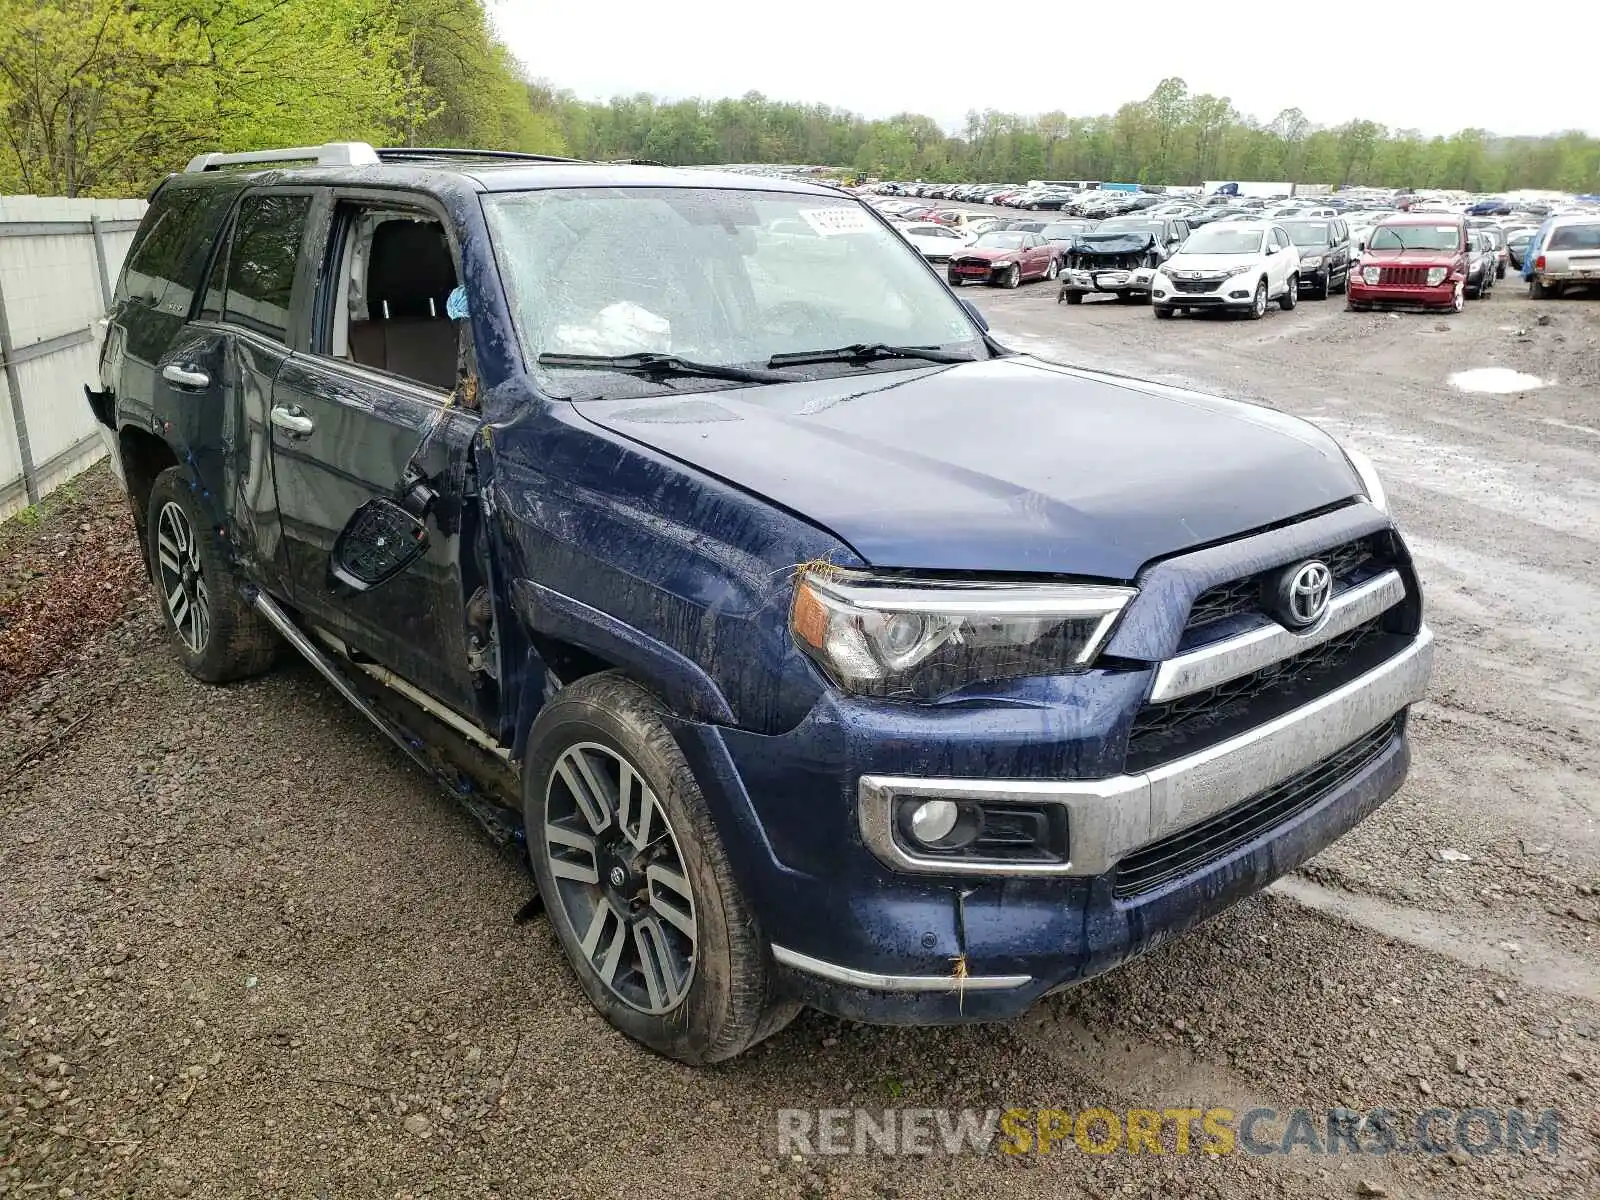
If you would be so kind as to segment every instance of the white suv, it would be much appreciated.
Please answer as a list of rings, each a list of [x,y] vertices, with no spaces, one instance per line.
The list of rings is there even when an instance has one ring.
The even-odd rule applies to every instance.
[[[1152,306],[1157,318],[1169,318],[1179,311],[1220,308],[1248,313],[1254,320],[1263,317],[1270,301],[1276,299],[1283,311],[1294,309],[1298,299],[1299,252],[1285,230],[1274,223],[1258,222],[1218,222],[1194,232],[1158,270],[1151,283]]]

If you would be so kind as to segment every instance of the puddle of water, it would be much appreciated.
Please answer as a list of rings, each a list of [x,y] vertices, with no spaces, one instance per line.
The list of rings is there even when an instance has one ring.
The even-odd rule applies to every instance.
[[[1537,377],[1510,369],[1497,367],[1475,369],[1452,374],[1449,378],[1450,384],[1459,390],[1481,393],[1498,394],[1511,394],[1534,390],[1543,386],[1543,381]]]

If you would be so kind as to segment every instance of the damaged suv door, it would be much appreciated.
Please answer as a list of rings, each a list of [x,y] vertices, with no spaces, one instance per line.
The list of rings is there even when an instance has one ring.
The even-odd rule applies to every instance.
[[[479,420],[460,403],[471,384],[456,387],[461,353],[458,324],[446,311],[459,274],[445,223],[425,199],[333,191],[322,196],[307,251],[319,266],[306,347],[286,360],[273,389],[271,442],[282,530],[283,559],[290,598],[305,617],[357,654],[369,657],[462,714],[478,719],[488,716],[468,661],[466,604],[461,561],[473,524],[465,519],[471,445]],[[420,561],[373,592],[333,580],[330,557],[340,532],[367,500],[404,494],[426,520],[429,536]]]

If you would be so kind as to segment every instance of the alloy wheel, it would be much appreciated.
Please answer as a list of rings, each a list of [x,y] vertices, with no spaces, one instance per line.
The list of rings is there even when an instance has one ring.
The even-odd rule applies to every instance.
[[[620,753],[599,743],[585,742],[570,746],[559,756],[547,782],[543,847],[558,896],[553,898],[579,942],[578,951],[596,976],[619,1000],[640,1012],[659,1016],[682,1004],[694,977],[698,934],[693,895],[677,836],[659,799],[639,771]]]
[[[1465,284],[1462,282],[1457,282],[1453,293],[1452,302],[1452,310],[1458,313],[1464,310],[1465,304]]]
[[[157,558],[163,596],[178,636],[193,654],[202,654],[210,637],[212,624],[209,595],[200,557],[199,540],[187,515],[178,503],[168,502],[160,511],[157,526]]]

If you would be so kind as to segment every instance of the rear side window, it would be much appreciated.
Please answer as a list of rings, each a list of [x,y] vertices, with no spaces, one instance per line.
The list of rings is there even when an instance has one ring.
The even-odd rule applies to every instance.
[[[224,271],[223,319],[276,339],[286,340],[294,278],[311,205],[310,195],[247,195],[240,203],[225,264],[219,258],[218,271]]]
[[[165,188],[156,195],[129,252],[118,286],[118,299],[131,300],[174,316],[186,317],[206,264],[207,252],[235,192],[219,187]]]

